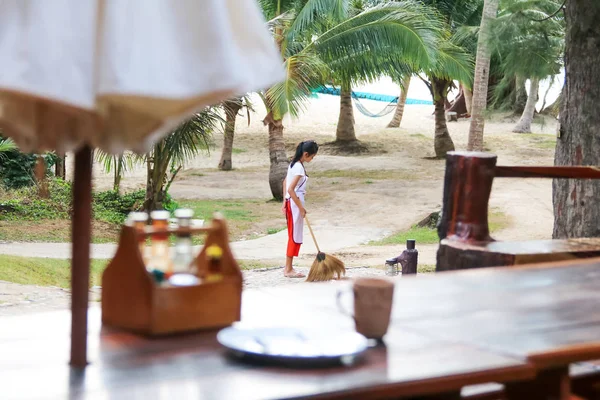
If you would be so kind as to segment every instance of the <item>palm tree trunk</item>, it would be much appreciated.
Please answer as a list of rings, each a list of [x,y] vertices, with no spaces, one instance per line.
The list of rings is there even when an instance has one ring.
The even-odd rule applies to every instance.
[[[397,106],[393,118],[387,126],[387,128],[396,128],[400,127],[401,122],[407,98],[408,91],[410,83],[411,77],[407,76],[402,79],[400,95],[398,99]]]
[[[515,80],[515,103],[513,109],[514,115],[522,115],[525,109],[526,103],[528,98],[527,96],[527,92],[525,87],[526,79],[522,77],[517,76]]]
[[[270,112],[263,121],[264,125],[268,125],[269,135],[269,143],[268,141],[270,159],[269,182],[270,187],[273,197],[278,200],[283,200],[283,180],[285,179],[289,162],[286,152],[283,134],[284,127],[281,119],[274,120]]]
[[[600,166],[600,152],[598,148],[600,125],[600,114],[597,109],[600,98],[600,70],[598,66],[600,62],[600,52],[591,50],[590,45],[600,43],[600,32],[597,24],[589,22],[600,19],[600,3],[596,0],[566,1],[565,18],[566,23],[565,54],[565,76],[560,113],[560,135],[557,140],[554,164],[558,166],[583,165]],[[554,179],[553,184],[554,227],[553,238],[600,237],[600,180]]]
[[[66,176],[66,169],[65,165],[66,155],[65,153],[57,153],[57,158],[55,166],[55,176],[60,179],[65,180]]]
[[[531,133],[531,126],[535,112],[535,106],[537,102],[538,97],[539,85],[539,78],[530,78],[530,89],[525,109],[520,119],[517,124],[513,130],[513,132],[520,133]]]
[[[484,5],[478,40],[472,102],[471,111],[471,119],[467,149],[470,151],[483,151],[483,137],[485,121],[484,113],[486,109],[487,105],[488,86],[491,51],[488,39],[490,35],[491,23],[496,17],[499,3],[499,0],[484,0]]]
[[[435,153],[437,158],[445,158],[448,151],[454,151],[455,147],[448,130],[446,121],[445,112],[446,94],[451,81],[450,81],[433,77],[431,80],[433,93],[435,125],[434,146]]]
[[[351,93],[351,88],[350,84],[342,84],[340,92],[340,110],[336,132],[336,142],[352,142],[357,140],[354,127],[355,122],[353,112],[353,107]]]
[[[472,107],[473,96],[473,92],[467,86],[463,85],[463,91],[465,98],[465,107],[466,105],[467,114],[471,115]]]
[[[226,122],[224,130],[224,141],[221,158],[218,167],[221,170],[232,170],[232,153],[235,130],[235,126],[237,114],[242,106],[241,98],[234,100],[228,100],[222,103],[226,116]]]
[[[554,102],[543,109],[540,113],[546,115],[551,115],[555,117],[559,115],[560,108],[561,106],[562,100],[564,97],[564,93],[565,87],[563,86],[559,95]]]

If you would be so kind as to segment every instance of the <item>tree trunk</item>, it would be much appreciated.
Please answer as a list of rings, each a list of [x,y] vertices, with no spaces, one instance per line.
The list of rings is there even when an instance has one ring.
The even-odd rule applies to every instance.
[[[464,85],[463,86],[464,93],[465,99],[465,104],[467,112],[467,114],[471,115],[473,94],[471,90],[472,89],[470,89]]]
[[[393,118],[387,126],[387,128],[399,128],[400,126],[407,98],[408,91],[410,83],[411,77],[407,76],[408,77],[404,77],[401,83],[401,89],[396,108]]]
[[[551,115],[555,117],[558,117],[561,106],[562,101],[564,97],[564,92],[565,90],[564,85],[559,95],[554,102],[546,107],[542,110],[540,112],[541,114],[546,115]]]
[[[50,197],[47,178],[46,173],[46,163],[44,158],[42,155],[38,155],[36,164],[35,169],[36,182],[38,189],[38,196],[41,198],[48,198]]]
[[[283,180],[285,179],[289,162],[286,152],[283,136],[284,127],[281,119],[274,120],[270,112],[263,121],[264,125],[268,125],[269,133],[269,151],[270,159],[269,182],[270,187],[273,197],[277,200],[283,200]]]
[[[528,99],[526,104],[525,109],[520,119],[517,124],[513,130],[513,132],[520,133],[531,133],[531,127],[533,119],[535,112],[535,106],[538,98],[539,84],[539,78],[530,78],[530,89]]]
[[[596,0],[571,0],[566,3],[565,76],[564,95],[560,115],[561,128],[555,152],[555,165],[600,165],[600,114],[597,109],[600,98],[600,67],[600,31],[597,23],[600,19],[600,3]],[[600,237],[600,180],[585,180],[555,179],[553,183],[554,226],[553,238],[584,237]]]
[[[352,142],[357,140],[354,127],[355,122],[354,118],[350,84],[343,84],[341,85],[340,96],[340,110],[336,132],[336,142]]]
[[[454,144],[449,134],[446,122],[445,113],[445,108],[446,96],[448,88],[452,82],[448,80],[436,78],[431,78],[433,93],[435,124],[434,147],[436,158],[445,158],[448,151],[454,151],[455,149]]]
[[[144,206],[145,210],[149,212],[156,210],[160,210],[164,209],[163,205],[166,195],[164,189],[166,173],[171,160],[170,156],[168,154],[164,154],[160,143],[155,145],[151,156],[148,157],[147,164],[147,175],[146,198]]]
[[[66,176],[66,154],[62,153],[63,154],[59,153],[56,155],[58,156],[56,161],[55,168],[55,176],[60,179],[64,180]]]
[[[513,111],[515,115],[522,115],[525,109],[526,103],[528,98],[526,89],[525,84],[527,79],[517,76],[515,82],[516,90],[515,88],[516,95]]]
[[[467,149],[470,151],[483,151],[483,137],[485,121],[484,113],[487,106],[488,86],[491,51],[489,41],[491,23],[496,17],[499,0],[484,0],[484,5],[478,40],[472,102],[471,111],[471,119]]]
[[[236,99],[234,100],[228,100],[223,102],[223,106],[226,116],[226,121],[224,131],[224,141],[221,158],[218,167],[221,170],[226,170],[228,171],[232,169],[232,153],[235,130],[236,117],[242,106],[241,99]]]

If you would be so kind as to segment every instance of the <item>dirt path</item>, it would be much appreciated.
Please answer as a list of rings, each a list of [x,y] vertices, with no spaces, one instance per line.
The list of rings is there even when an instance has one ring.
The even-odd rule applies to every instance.
[[[358,138],[371,146],[372,152],[365,156],[342,157],[322,151],[307,168],[310,177],[307,206],[313,227],[323,251],[341,256],[349,268],[349,276],[384,274],[382,269],[364,267],[382,266],[385,259],[399,254],[404,246],[370,246],[365,243],[408,228],[431,212],[440,209],[445,161],[424,159],[433,154],[433,119],[431,107],[409,105],[406,110],[401,129],[385,129],[387,118],[368,118],[359,113],[355,115]],[[216,170],[223,138],[218,133],[215,137],[215,149],[190,163],[171,187],[171,194],[178,199],[271,199],[268,181],[269,164],[266,129],[260,121],[264,111],[257,102],[257,111],[249,125],[240,117],[234,144],[236,151],[233,156],[234,171],[224,172]],[[498,179],[494,184],[489,206],[504,213],[509,223],[507,228],[493,235],[500,240],[550,238],[553,224],[550,180]],[[504,165],[518,164],[549,165],[553,163],[552,141],[555,127],[551,122],[542,127],[534,124],[534,130],[545,135],[521,135],[509,133],[515,121],[496,120],[486,122],[485,146],[500,157],[498,163]],[[289,155],[298,141],[311,138],[323,143],[333,140],[339,107],[337,97],[323,96],[313,101],[299,121],[285,120],[285,134]],[[0,314],[67,305],[68,292],[55,289],[16,286],[0,282]],[[282,264],[287,232],[283,231],[256,239],[231,243],[233,252],[239,260],[257,260],[274,265]],[[69,258],[70,248],[69,244],[40,244],[0,243],[0,254]],[[282,278],[281,270],[244,271],[246,287],[268,286],[303,281]],[[466,148],[469,122],[448,123],[457,150]],[[305,269],[312,263],[316,249],[306,231],[298,266]],[[139,167],[124,178],[123,188],[130,189],[143,187],[145,170]],[[436,246],[418,244],[420,264],[434,264]],[[111,258],[115,250],[115,245],[93,245],[92,256],[96,258]],[[103,175],[96,167],[94,184],[99,189],[111,187],[111,177]],[[367,102],[374,110],[382,104]],[[276,223],[284,225],[283,217]]]

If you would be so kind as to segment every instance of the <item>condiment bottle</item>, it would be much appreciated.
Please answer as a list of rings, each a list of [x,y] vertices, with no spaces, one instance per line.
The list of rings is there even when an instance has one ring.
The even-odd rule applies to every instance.
[[[208,272],[204,280],[206,282],[212,282],[219,281],[223,279],[221,268],[221,260],[223,252],[222,248],[217,245],[211,245],[207,247],[205,254],[208,260]]]
[[[169,257],[168,228],[170,213],[164,210],[151,211],[152,228],[158,230],[158,231],[151,234],[151,258],[148,266],[150,270],[159,270],[165,272],[166,278],[168,278],[172,273],[172,264]]]
[[[145,252],[146,236],[143,234],[147,225],[148,219],[148,214],[145,212],[131,212],[128,217],[129,225],[136,229],[139,234],[138,238],[138,242],[140,253],[143,259],[144,259]]]
[[[174,214],[177,219],[177,223],[179,230],[176,234],[177,238],[174,251],[173,262],[173,271],[175,274],[180,273],[191,273],[191,265],[194,260],[192,242],[192,237],[190,232],[191,222],[194,213],[192,209],[177,209]]]

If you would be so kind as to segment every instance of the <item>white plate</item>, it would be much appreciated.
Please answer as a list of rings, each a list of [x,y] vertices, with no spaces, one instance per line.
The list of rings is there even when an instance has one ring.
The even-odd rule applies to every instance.
[[[244,358],[265,360],[288,364],[319,364],[340,363],[346,365],[352,365],[368,347],[366,338],[358,333],[349,331],[313,330],[298,328],[284,328],[280,327],[268,328],[255,328],[229,327],[220,331],[217,336],[219,343],[231,351],[233,355]]]

